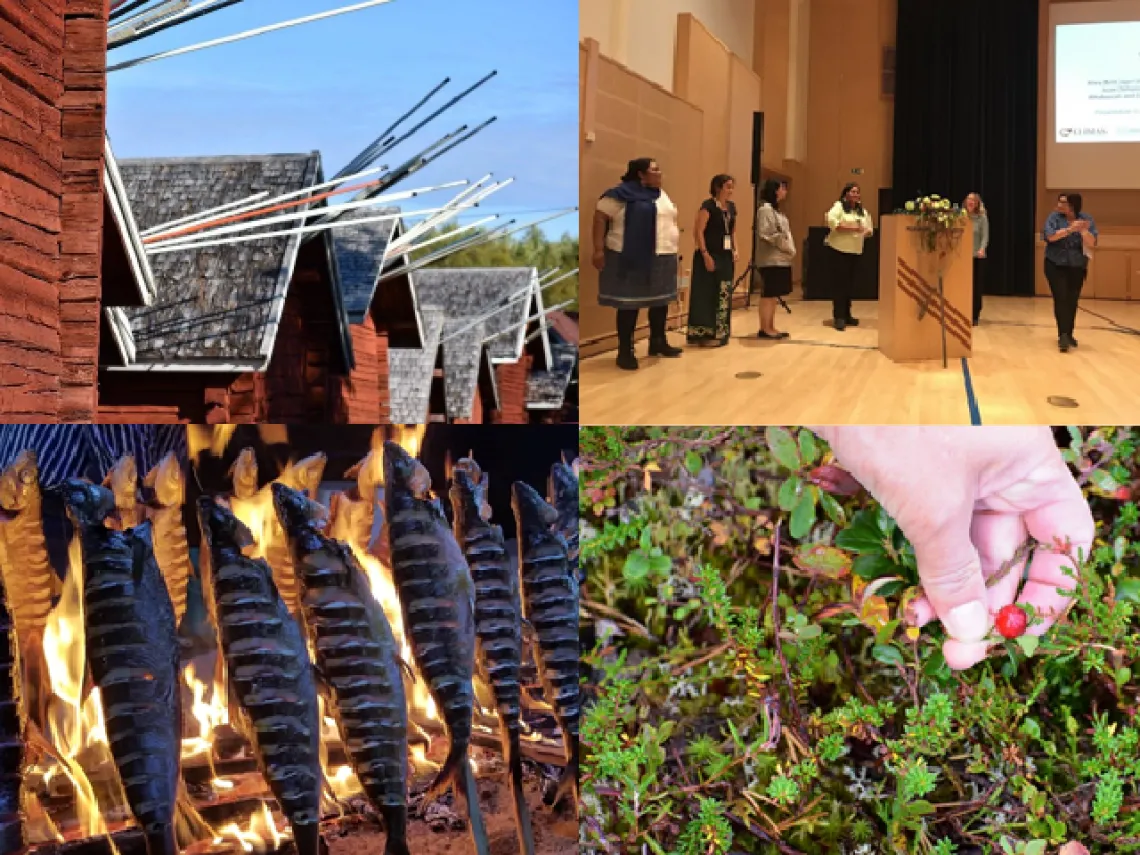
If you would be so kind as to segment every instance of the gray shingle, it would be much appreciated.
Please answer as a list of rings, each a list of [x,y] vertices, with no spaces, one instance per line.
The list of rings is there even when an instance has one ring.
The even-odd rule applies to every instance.
[[[396,232],[399,220],[392,220],[341,227],[333,230],[333,243],[340,273],[342,292],[350,323],[362,324],[373,299],[386,248]],[[393,207],[368,207],[343,214],[342,220],[398,214],[401,209]]]
[[[156,283],[157,297],[152,308],[127,310],[137,349],[137,363],[259,361],[269,354],[301,239],[294,235],[149,256]],[[141,230],[265,191],[271,197],[309,187],[321,180],[319,152],[306,154],[123,160],[118,164],[135,217]],[[281,230],[297,223],[287,222],[266,229]]]
[[[425,347],[421,349],[393,348],[389,350],[389,384],[391,421],[395,424],[425,424],[429,413],[431,388],[441,333],[445,322],[445,315],[441,310],[429,308],[422,311]]]
[[[411,274],[412,282],[420,306],[442,307],[450,321],[464,319],[469,322],[509,304],[514,297],[516,302],[485,320],[485,332],[488,350],[495,361],[513,362],[521,358],[522,325],[530,308],[530,298],[522,299],[516,296],[538,282],[535,268],[428,268],[415,271]]]
[[[566,342],[556,334],[551,334],[551,345],[553,364],[549,370],[532,372],[527,378],[526,405],[528,409],[558,410],[562,408],[578,357],[578,348]]]

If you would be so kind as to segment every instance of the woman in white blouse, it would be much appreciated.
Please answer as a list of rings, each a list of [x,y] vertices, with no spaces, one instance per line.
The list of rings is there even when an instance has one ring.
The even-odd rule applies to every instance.
[[[830,231],[826,241],[832,275],[832,295],[834,328],[843,332],[847,326],[857,326],[859,321],[851,316],[851,296],[865,239],[873,233],[873,223],[870,215],[862,206],[859,185],[852,183],[844,187],[840,197],[827,214],[827,223]]]
[[[661,188],[662,174],[656,161],[649,158],[631,160],[620,184],[607,191],[598,202],[593,223],[593,264],[599,271],[599,304],[617,309],[618,367],[636,371],[638,365],[633,342],[639,311],[648,308],[650,335],[649,356],[678,357],[683,352],[667,343],[666,328],[669,304],[677,299],[679,236],[676,206]]]

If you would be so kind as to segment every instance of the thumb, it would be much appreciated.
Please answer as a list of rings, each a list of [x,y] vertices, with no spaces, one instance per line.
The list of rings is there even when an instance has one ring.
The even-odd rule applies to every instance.
[[[980,642],[989,634],[992,624],[988,606],[987,591],[979,556],[971,540],[972,502],[962,502],[955,508],[947,508],[941,519],[924,514],[924,519],[909,521],[906,513],[896,519],[913,544],[924,594],[953,641],[968,645]]]

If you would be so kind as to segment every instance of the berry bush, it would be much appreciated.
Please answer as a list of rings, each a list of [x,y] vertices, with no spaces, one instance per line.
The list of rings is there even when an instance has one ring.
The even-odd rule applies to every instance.
[[[1097,540],[1090,556],[1069,556],[1080,579],[1070,612],[1044,638],[1023,634],[1028,615],[1016,608],[997,622],[991,657],[966,672],[951,672],[940,653],[943,634],[937,622],[917,631],[900,620],[919,583],[913,551],[894,521],[834,463],[824,442],[798,428],[583,428],[581,436],[584,665],[588,702],[583,721],[581,840],[585,852],[653,855],[957,853],[1028,855],[1140,852],[1140,673],[1132,673],[1140,646],[1138,544],[1140,521],[1133,487],[1140,482],[1140,428],[1056,428],[1057,441],[1083,488],[1097,521]]]

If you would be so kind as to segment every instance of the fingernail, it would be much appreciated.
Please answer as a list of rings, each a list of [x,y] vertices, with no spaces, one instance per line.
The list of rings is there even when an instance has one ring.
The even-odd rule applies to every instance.
[[[985,638],[989,631],[990,625],[990,616],[984,603],[980,601],[972,601],[951,609],[942,621],[948,633],[957,641],[966,643],[977,642]]]

